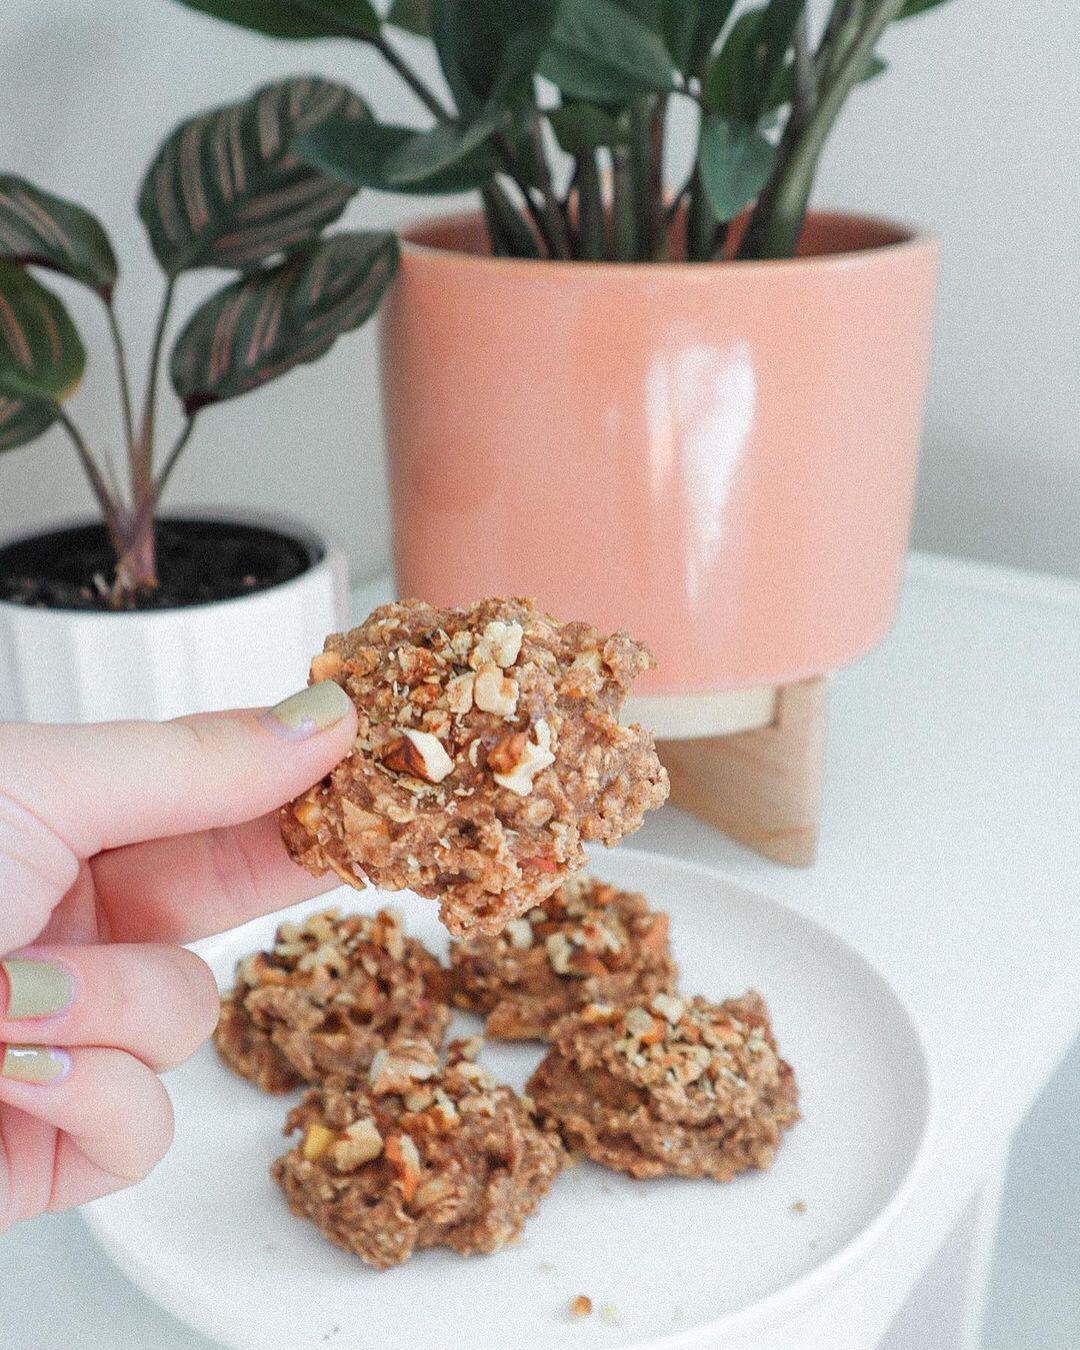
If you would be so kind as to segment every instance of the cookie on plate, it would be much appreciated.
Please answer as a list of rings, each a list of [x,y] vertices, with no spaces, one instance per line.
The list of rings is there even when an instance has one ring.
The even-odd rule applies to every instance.
[[[490,599],[464,609],[440,609],[416,600],[383,606],[351,632],[332,635],[312,664],[311,679],[339,682],[358,708],[359,726],[355,748],[327,777],[281,812],[282,835],[292,856],[316,876],[332,870],[349,885],[411,890],[440,901],[442,920],[452,934],[494,933],[539,902],[584,863],[583,841],[599,840],[610,846],[641,825],[643,814],[666,800],[669,784],[650,735],[637,726],[620,727],[617,713],[635,677],[652,664],[647,649],[622,632],[608,637],[584,623],[559,623],[525,599]]]
[[[337,1082],[311,1090],[289,1115],[285,1133],[302,1132],[299,1143],[272,1165],[272,1175],[283,1188],[292,1213],[311,1220],[326,1237],[380,1269],[400,1264],[418,1249],[444,1245],[464,1255],[495,1252],[517,1236],[565,1160],[557,1132],[538,1127],[521,1099],[508,1087],[499,1085],[474,1059],[479,1042],[452,1042],[444,1069],[430,1046],[404,1040],[377,1055],[365,1080],[351,1086]]]
[[[590,1003],[647,1001],[655,993],[673,991],[678,973],[668,945],[668,915],[651,911],[644,896],[620,890],[578,874],[496,936],[478,936],[450,945],[452,1001],[461,1008],[487,1015],[485,1035],[503,1039],[545,1039],[556,1020]]]
[[[224,997],[214,1041],[227,1065],[268,1092],[284,1092],[304,1082],[319,1082],[330,1075],[363,1073],[388,1040],[405,1034],[440,1045],[450,1018],[447,975],[437,960],[418,940],[405,937],[400,919],[388,909],[371,916],[352,914],[342,917],[332,910],[315,914],[302,923],[281,923],[271,950],[254,953],[238,963],[235,987]]]
[[[567,1146],[604,1165],[639,1178],[677,1175],[727,1181],[746,1168],[769,1168],[785,1130],[799,1119],[794,1072],[777,1054],[765,1002],[753,991],[718,1005],[697,996],[689,1000],[658,993],[648,1003],[622,1008],[596,1003],[558,1022],[551,1032],[552,1047],[531,1078],[527,1088],[541,1120],[558,1127]]]

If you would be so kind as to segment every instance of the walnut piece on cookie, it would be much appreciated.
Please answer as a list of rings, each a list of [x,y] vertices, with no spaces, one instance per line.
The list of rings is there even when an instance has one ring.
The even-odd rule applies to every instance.
[[[310,1091],[288,1117],[285,1133],[301,1132],[300,1141],[270,1168],[295,1215],[312,1220],[325,1236],[378,1269],[400,1264],[418,1249],[445,1245],[464,1255],[497,1251],[517,1236],[565,1160],[557,1132],[539,1127],[513,1089],[499,1085],[474,1059],[478,1042],[452,1042],[444,1069],[431,1047],[407,1040],[393,1044],[375,1058],[366,1080],[350,1084],[340,1080]]]
[[[228,1066],[269,1092],[284,1092],[303,1082],[319,1082],[331,1075],[364,1073],[387,1040],[406,1034],[440,1045],[450,1019],[447,973],[418,940],[405,937],[400,919],[389,909],[372,916],[353,914],[342,917],[332,910],[310,916],[304,923],[281,923],[271,950],[251,954],[238,964],[235,987],[224,996],[214,1041]]]
[[[551,1031],[552,1047],[526,1086],[540,1119],[558,1127],[566,1144],[597,1162],[640,1178],[677,1175],[727,1181],[746,1168],[769,1168],[785,1130],[799,1119],[796,1082],[791,1067],[778,1057],[764,1000],[753,991],[717,1006],[698,996],[688,1000],[660,992],[647,1003],[620,1008],[597,1003],[559,1021]]]
[[[678,973],[668,945],[668,915],[651,911],[643,895],[626,892],[578,873],[497,936],[478,936],[450,944],[452,1002],[458,1007],[486,1015],[485,1035],[503,1039],[545,1039],[556,1020],[591,1003],[624,1004],[648,1000],[656,993],[673,991]]]
[[[291,855],[316,876],[332,870],[349,885],[411,890],[440,901],[442,921],[454,936],[500,932],[509,921],[533,907],[584,864],[583,841],[599,840],[610,846],[640,826],[644,813],[665,801],[669,784],[650,735],[637,726],[619,727],[617,714],[634,678],[652,663],[647,650],[624,633],[606,636],[584,623],[559,623],[523,599],[491,599],[461,611],[410,601],[383,606],[351,632],[332,635],[312,665],[312,680],[333,679],[345,689],[359,709],[358,736],[353,750],[328,776],[281,812],[282,835]]]

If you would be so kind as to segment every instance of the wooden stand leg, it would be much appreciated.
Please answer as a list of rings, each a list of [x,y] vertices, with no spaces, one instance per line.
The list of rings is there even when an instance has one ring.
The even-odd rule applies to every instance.
[[[794,866],[808,866],[816,856],[826,720],[826,680],[816,679],[779,689],[774,720],[768,727],[721,737],[663,741],[657,748],[672,780],[671,802],[766,856]]]

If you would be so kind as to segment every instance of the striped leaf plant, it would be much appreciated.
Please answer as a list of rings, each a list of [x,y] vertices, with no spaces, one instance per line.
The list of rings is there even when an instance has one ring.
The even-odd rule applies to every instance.
[[[157,585],[153,524],[161,494],[198,418],[207,407],[246,393],[325,353],[341,335],[361,325],[375,309],[397,265],[397,244],[393,234],[325,230],[337,220],[356,189],[297,156],[296,140],[333,117],[344,125],[369,119],[365,106],[344,86],[314,77],[270,83],[247,98],[189,119],[167,136],[143,180],[137,206],[164,277],[161,307],[152,339],[146,385],[137,408],[128,374],[128,359],[114,303],[119,267],[105,231],[88,211],[12,174],[0,174],[0,452],[23,445],[58,424],[73,443],[103,516],[117,562],[110,598],[117,607],[136,605],[140,593]],[[109,455],[91,447],[64,405],[82,380],[85,346],[61,299],[41,275],[57,273],[91,290],[101,300],[116,367],[126,467],[122,476]],[[173,343],[168,367],[183,413],[183,428],[173,445],[160,455],[154,428],[163,348],[183,276],[208,267],[228,274],[227,283],[195,308]]]

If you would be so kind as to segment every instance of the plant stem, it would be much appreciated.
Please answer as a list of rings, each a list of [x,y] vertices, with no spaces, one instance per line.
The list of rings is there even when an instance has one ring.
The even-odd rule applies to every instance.
[[[650,159],[651,167],[649,188],[650,210],[650,246],[648,256],[657,262],[670,257],[670,240],[664,209],[664,147],[668,102],[667,97],[656,99],[650,124]]]
[[[452,117],[452,113],[430,89],[390,42],[381,33],[374,37],[364,37],[382,56],[395,71],[422,104],[439,120],[446,121]]]
[[[176,277],[168,277],[152,343],[140,432],[134,446],[131,460],[132,492],[132,521],[127,531],[123,549],[118,551],[118,583],[128,590],[157,584],[153,512],[156,498],[153,481],[153,459],[157,388],[163,342],[175,291]]]
[[[168,480],[194,428],[195,422],[195,414],[190,414],[166,459],[154,482],[149,505],[151,511],[158,504]]]
[[[557,240],[552,234],[545,214],[535,201],[532,192],[519,167],[513,150],[504,133],[500,131],[492,135],[492,142],[498,155],[503,172],[509,176],[518,188],[526,208],[536,227],[540,237],[552,259],[560,256]]]
[[[156,396],[162,346],[175,292],[176,278],[171,276],[167,281],[155,329],[151,350],[140,434],[135,449],[132,470],[132,485],[133,501],[137,512],[152,491],[152,475],[154,424],[156,412]]]
[[[615,259],[619,261],[633,261],[637,259],[638,247],[635,210],[633,162],[630,148],[624,145],[612,147],[612,192],[613,250]]]
[[[819,82],[823,82],[826,76],[831,73],[831,68],[838,51],[842,51],[847,46],[852,26],[857,30],[858,22],[851,24],[860,0],[835,0],[815,55],[815,67]]]
[[[896,17],[905,0],[874,0],[860,23],[858,35],[835,65],[833,73],[820,84],[817,105],[804,127],[790,119],[780,144],[776,169],[758,200],[739,248],[739,258],[776,258],[793,256],[800,236],[820,154],[849,93],[862,78],[885,26]]]
[[[629,143],[635,224],[635,260],[641,260],[650,256],[655,232],[653,220],[653,201],[651,195],[652,173],[651,97],[645,96],[634,99],[629,109],[630,133]]]
[[[104,299],[115,360],[123,419],[125,440],[130,474],[134,478],[135,468],[135,438],[132,399],[124,344],[116,313],[110,296]]]
[[[696,165],[689,186],[689,204],[687,212],[687,258],[691,261],[705,261],[711,259],[717,222],[702,181],[700,169]]]
[[[600,174],[595,151],[577,156],[576,183],[578,208],[579,256],[587,260],[604,260],[607,250],[605,210]]]
[[[553,188],[551,175],[544,144],[542,126],[539,111],[534,105],[529,112],[529,136],[538,175],[543,212],[559,258],[567,261],[572,255],[565,219]]]
[[[539,258],[540,254],[536,236],[498,183],[494,179],[480,188],[488,232],[495,256],[506,256]]]
[[[102,513],[111,544],[118,557],[124,549],[124,536],[127,525],[126,512],[122,504],[111,493],[98,466],[81,433],[62,408],[57,408],[57,419],[66,431],[76,450]]]
[[[805,8],[800,15],[794,31],[793,44],[793,96],[791,118],[799,128],[805,127],[813,113],[817,97],[815,71],[809,48],[808,21]]]

